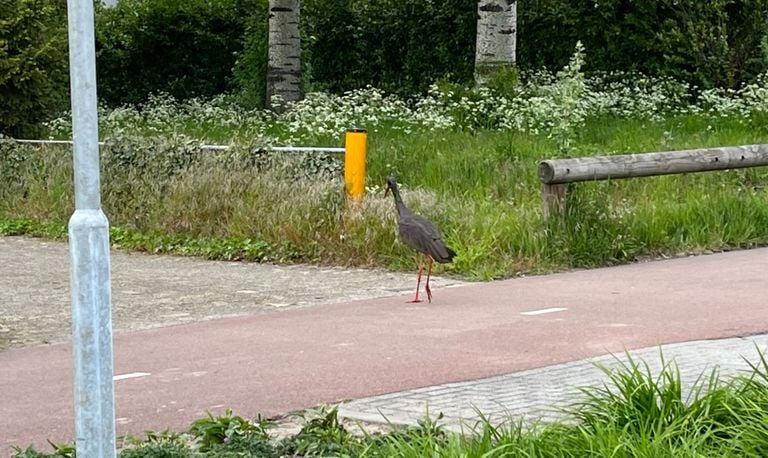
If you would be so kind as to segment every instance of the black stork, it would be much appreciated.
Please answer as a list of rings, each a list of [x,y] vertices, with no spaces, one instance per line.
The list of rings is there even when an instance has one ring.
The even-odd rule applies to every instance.
[[[431,304],[432,295],[429,283],[433,260],[443,264],[451,262],[456,253],[445,244],[439,231],[435,224],[422,216],[415,214],[405,206],[400,195],[395,177],[390,175],[387,180],[387,187],[385,194],[391,192],[394,198],[399,218],[398,229],[400,239],[408,246],[418,252],[428,257],[428,271],[425,289],[429,301]],[[409,302],[419,302],[419,290],[423,268],[423,264],[420,260],[415,300]]]

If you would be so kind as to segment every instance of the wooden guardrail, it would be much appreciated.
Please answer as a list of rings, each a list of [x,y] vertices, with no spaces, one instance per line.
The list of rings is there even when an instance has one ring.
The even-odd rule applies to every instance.
[[[768,166],[768,144],[757,144],[740,146],[647,153],[545,160],[539,164],[539,176],[542,183],[542,196],[545,212],[548,215],[557,209],[564,209],[568,183],[576,182],[664,175],[763,166]]]

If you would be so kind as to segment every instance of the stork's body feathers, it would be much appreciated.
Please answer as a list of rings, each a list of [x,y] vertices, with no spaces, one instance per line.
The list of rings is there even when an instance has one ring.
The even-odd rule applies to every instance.
[[[400,214],[398,229],[401,240],[407,245],[413,249],[429,256],[436,261],[440,263],[447,263],[451,262],[456,253],[451,248],[447,247],[434,223],[419,215],[412,214],[406,215]]]
[[[390,176],[387,183],[387,190],[392,192],[398,212],[398,232],[401,240],[408,246],[416,251],[428,256],[429,268],[425,290],[431,303],[431,291],[429,285],[429,279],[433,260],[442,263],[449,263],[456,255],[455,251],[446,245],[438,229],[434,223],[420,215],[415,214],[405,206],[400,195],[395,178]],[[420,266],[415,302],[419,302],[418,297],[422,266]]]

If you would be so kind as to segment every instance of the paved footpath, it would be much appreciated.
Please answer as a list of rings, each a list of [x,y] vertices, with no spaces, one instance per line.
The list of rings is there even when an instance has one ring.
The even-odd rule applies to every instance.
[[[724,382],[732,376],[751,374],[751,366],[762,367],[758,348],[765,353],[768,348],[768,334],[762,335],[710,340],[700,340],[639,349],[476,380],[443,384],[354,400],[342,404],[339,409],[340,415],[361,421],[378,423],[385,421],[395,424],[412,425],[423,419],[427,413],[434,419],[438,414],[442,415],[441,424],[455,430],[470,430],[481,421],[488,420],[495,424],[523,420],[532,422],[562,419],[566,417],[565,411],[583,399],[581,388],[613,388],[605,372],[625,369],[633,363],[640,363],[643,371],[652,374],[655,380],[663,369],[679,370],[685,396],[691,394],[692,388],[705,386],[709,376],[715,369]]]
[[[765,347],[768,325],[765,301],[768,249],[751,250],[477,284],[449,284],[434,288],[434,303],[407,304],[403,295],[282,309],[147,329],[119,328],[115,335],[115,385],[118,434],[139,434],[148,429],[184,429],[207,410],[219,413],[227,406],[239,414],[277,416],[294,410],[343,401],[342,411],[346,416],[371,421],[382,412],[395,421],[410,422],[421,416],[422,407],[443,411],[453,420],[472,417],[472,405],[489,410],[491,414],[548,415],[550,406],[567,401],[573,388],[601,380],[588,359],[627,349],[644,349],[638,354],[653,363],[660,345],[692,375],[718,363],[729,373],[744,367],[741,356],[754,360],[755,346]],[[0,352],[0,456],[9,444],[45,444],[45,439],[60,441],[72,438],[71,348],[67,342],[6,349]],[[0,249],[0,279],[24,269],[34,272],[41,260],[31,259],[26,267]],[[140,282],[152,290],[174,289],[171,277],[143,275]],[[181,265],[172,278],[186,278],[191,284],[211,273],[196,263],[187,276]],[[120,260],[124,283],[141,274],[141,269],[131,269],[131,259]],[[66,250],[54,246],[45,262],[66,265]],[[270,277],[238,275],[252,285],[232,287],[249,291]],[[13,283],[0,290],[2,308],[19,286]],[[39,294],[49,294],[50,284],[38,280]],[[26,285],[24,295],[33,301],[35,285]],[[155,298],[139,294],[149,311]],[[120,297],[121,282],[115,284],[115,297]],[[374,276],[373,281],[396,281]],[[162,304],[174,302],[171,294]]]

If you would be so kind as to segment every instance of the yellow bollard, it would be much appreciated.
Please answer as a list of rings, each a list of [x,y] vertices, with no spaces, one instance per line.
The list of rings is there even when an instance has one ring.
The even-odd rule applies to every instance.
[[[352,199],[359,201],[364,197],[365,189],[366,156],[367,148],[367,132],[365,129],[353,128],[347,130],[345,134],[345,155],[344,168],[345,188],[347,196]]]

